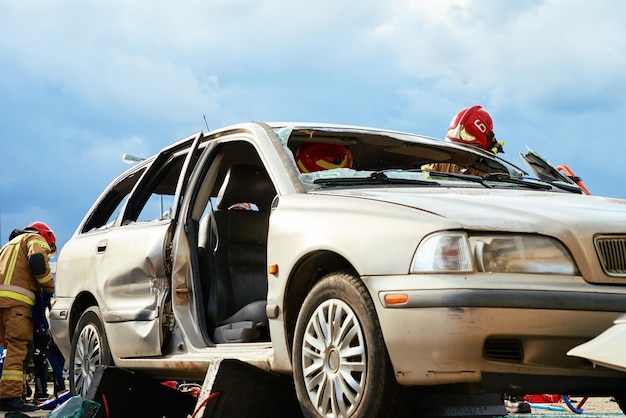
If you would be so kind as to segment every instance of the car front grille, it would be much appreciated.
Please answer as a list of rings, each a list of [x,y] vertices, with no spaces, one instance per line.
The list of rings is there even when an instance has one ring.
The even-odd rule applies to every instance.
[[[514,339],[508,339],[492,338],[486,340],[484,346],[484,357],[489,360],[513,362],[521,362],[523,358],[523,350],[521,341]]]
[[[603,269],[608,276],[615,276],[626,277],[626,236],[601,236],[595,238],[595,245],[598,256]]]

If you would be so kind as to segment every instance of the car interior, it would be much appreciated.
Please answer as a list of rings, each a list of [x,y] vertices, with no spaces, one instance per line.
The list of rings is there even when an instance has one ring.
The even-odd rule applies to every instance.
[[[267,283],[267,240],[270,208],[276,193],[273,183],[257,156],[251,159],[243,156],[257,154],[252,147],[241,144],[226,144],[208,170],[203,184],[212,189],[198,227],[198,253],[201,281],[200,285],[209,336],[214,343],[234,343],[269,340],[266,311]]]
[[[209,249],[209,257],[203,257],[204,261],[202,269],[209,270],[205,277],[210,277],[208,289],[207,312],[208,322],[214,325],[211,338],[215,343],[242,342],[260,339],[267,326],[267,317],[265,311],[267,289],[266,266],[266,246],[270,206],[275,194],[274,186],[263,167],[242,164],[230,166],[217,196],[215,210],[201,220],[200,229],[203,233],[200,248]],[[258,210],[238,208],[239,203],[253,202]]]

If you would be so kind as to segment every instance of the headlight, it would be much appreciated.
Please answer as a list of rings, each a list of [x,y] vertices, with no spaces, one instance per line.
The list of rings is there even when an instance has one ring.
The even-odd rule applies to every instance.
[[[537,235],[475,235],[468,236],[464,233],[456,232],[434,234],[425,238],[419,246],[413,260],[411,272],[416,273],[474,272],[555,274],[566,275],[578,275],[578,271],[567,249],[558,241],[549,237]]]
[[[428,236],[421,242],[416,252],[412,265],[412,272],[419,272],[421,273],[434,272],[442,273],[447,272],[472,272],[473,270],[468,239],[466,234],[462,233],[440,233]]]

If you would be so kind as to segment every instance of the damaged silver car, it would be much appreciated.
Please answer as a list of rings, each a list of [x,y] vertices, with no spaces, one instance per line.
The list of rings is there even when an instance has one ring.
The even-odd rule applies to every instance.
[[[607,329],[626,306],[626,272],[622,269],[626,250],[626,201],[586,195],[569,179],[536,178],[498,156],[471,147],[417,135],[378,129],[335,125],[246,123],[187,137],[120,175],[99,197],[58,257],[56,302],[50,316],[55,339],[69,360],[71,389],[84,395],[97,365],[114,365],[163,379],[203,379],[208,367],[218,359],[233,358],[292,377],[305,416],[367,417],[396,415],[407,393],[438,391],[466,393],[557,393],[626,396],[626,374],[566,353]],[[329,163],[312,159],[325,170],[312,171],[299,163],[301,147],[316,144],[334,145],[349,150],[350,161],[340,156]],[[483,175],[437,172],[424,168],[436,163],[452,163]]]

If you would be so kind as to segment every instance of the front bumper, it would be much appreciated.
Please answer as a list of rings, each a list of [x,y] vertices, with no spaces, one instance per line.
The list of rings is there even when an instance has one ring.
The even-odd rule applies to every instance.
[[[537,276],[527,277],[505,281],[493,276],[460,277],[453,275],[407,275],[407,276],[363,277],[373,297],[385,342],[399,383],[406,385],[484,384],[486,375],[507,375],[511,385],[515,385],[515,376],[550,376],[557,386],[573,378],[615,378],[616,371],[593,368],[590,362],[565,354],[572,348],[594,337],[607,328],[626,306],[626,288],[588,285],[579,277],[559,276],[546,279]],[[400,305],[385,304],[385,295],[403,293],[408,294],[408,301]]]

